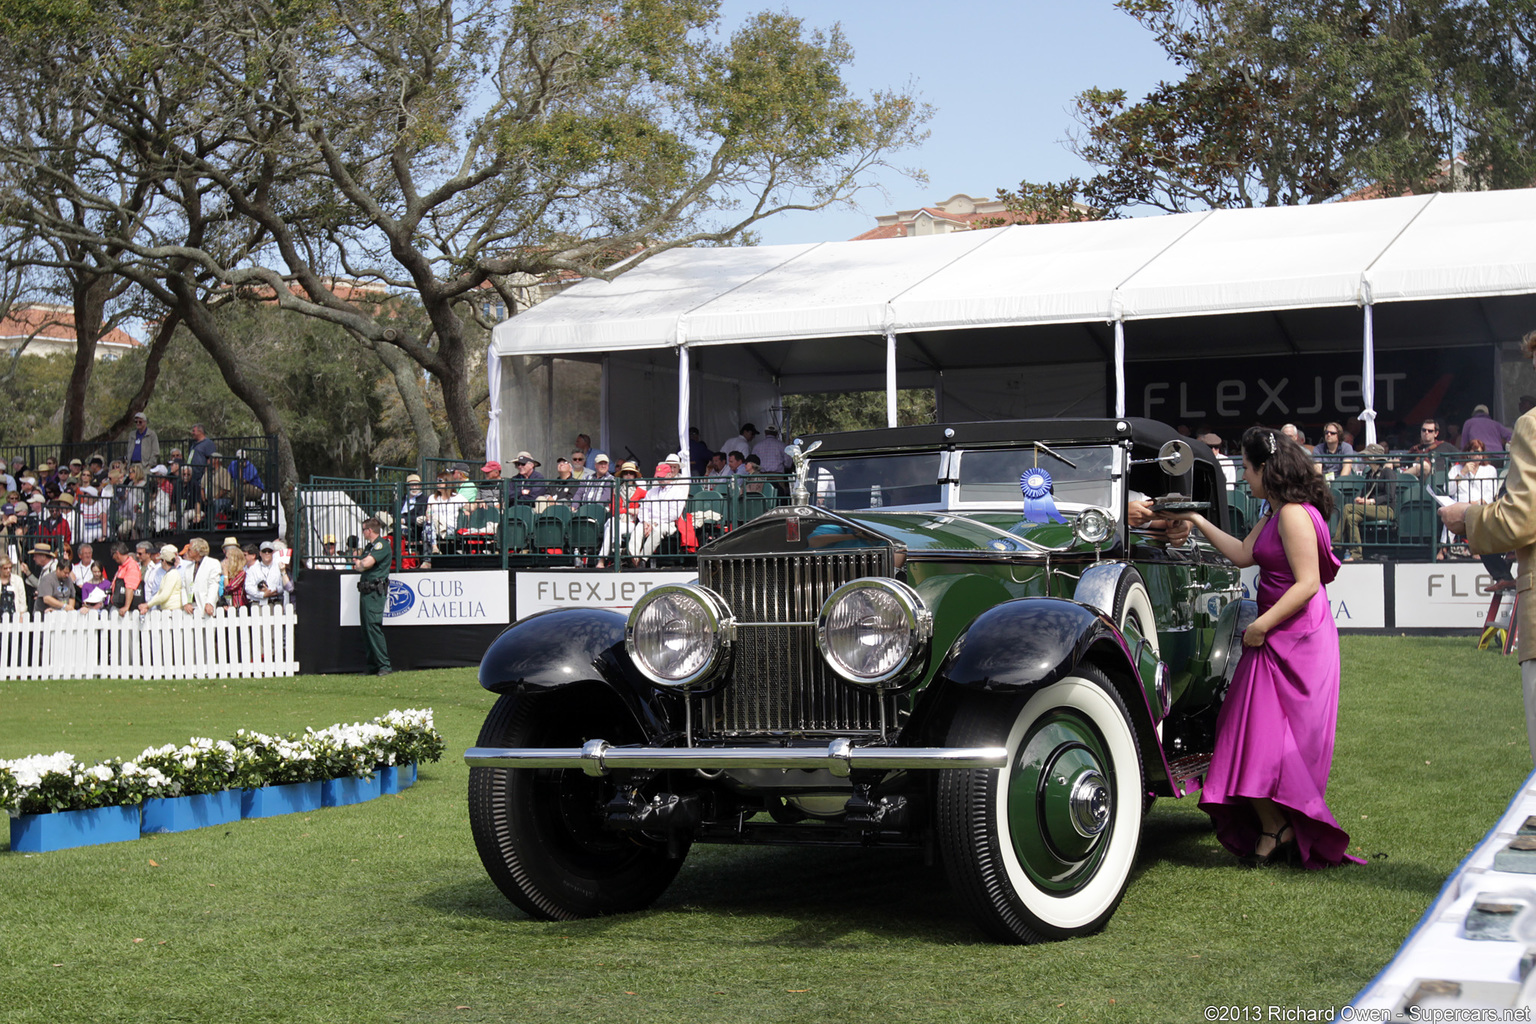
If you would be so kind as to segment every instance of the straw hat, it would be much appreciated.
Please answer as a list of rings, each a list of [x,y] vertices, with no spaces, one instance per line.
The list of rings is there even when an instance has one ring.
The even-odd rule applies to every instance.
[[[638,476],[640,471],[638,465],[633,461],[625,461],[620,467],[618,473],[621,475],[627,472],[633,472]]]
[[[222,545],[222,549],[228,549],[232,547],[239,549],[241,545],[240,541],[235,536],[226,537]]]

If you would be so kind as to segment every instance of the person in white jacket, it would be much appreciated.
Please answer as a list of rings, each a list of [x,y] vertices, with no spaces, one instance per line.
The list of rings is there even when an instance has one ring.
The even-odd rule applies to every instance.
[[[682,464],[678,455],[671,455],[656,467],[657,485],[649,490],[636,511],[636,523],[630,535],[629,552],[637,560],[651,557],[665,538],[677,532],[676,522],[685,512],[690,489],[686,482],[676,482]]]
[[[195,564],[191,594],[184,597],[185,610],[201,618],[212,616],[218,604],[221,567],[219,562],[210,557],[208,543],[200,536],[190,542]]]

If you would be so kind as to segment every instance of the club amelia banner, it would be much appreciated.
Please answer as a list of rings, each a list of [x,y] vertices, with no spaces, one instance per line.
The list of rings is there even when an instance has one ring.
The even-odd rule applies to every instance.
[[[604,608],[626,612],[647,591],[662,584],[685,583],[697,579],[697,572],[627,572],[620,574],[608,572],[547,573],[519,572],[516,581],[516,605],[519,618],[548,610],[568,608]]]
[[[417,572],[406,574],[392,574],[384,620],[385,626],[493,625],[510,623],[511,612],[506,573],[498,571],[465,571],[461,572]],[[359,596],[356,586],[358,575],[346,574],[337,579],[340,590],[339,626],[359,626]]]

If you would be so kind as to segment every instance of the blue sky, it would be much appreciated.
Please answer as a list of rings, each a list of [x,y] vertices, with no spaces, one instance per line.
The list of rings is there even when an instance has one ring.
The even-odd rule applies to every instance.
[[[1070,110],[1074,96],[1089,86],[1126,88],[1134,100],[1178,73],[1146,30],[1107,0],[961,0],[946,4],[908,0],[781,0],[777,3],[723,0],[721,26],[729,32],[757,10],[785,11],[818,28],[840,23],[856,57],[847,79],[859,94],[912,81],[920,98],[935,108],[928,140],[919,148],[896,156],[895,163],[927,170],[930,184],[923,186],[890,171],[878,179],[888,193],[864,192],[860,210],[838,209],[773,218],[757,226],[763,244],[847,239],[874,225],[875,214],[933,204],[959,192],[985,198],[1026,178],[1044,182],[1089,170],[1061,144],[1073,126]]]

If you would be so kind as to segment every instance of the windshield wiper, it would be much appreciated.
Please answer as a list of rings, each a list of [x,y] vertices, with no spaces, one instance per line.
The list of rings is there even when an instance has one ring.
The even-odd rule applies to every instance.
[[[1045,452],[1068,466],[1074,470],[1078,468],[1076,464],[1069,460],[1040,441],[1037,440],[1032,443],[1036,449]]]

